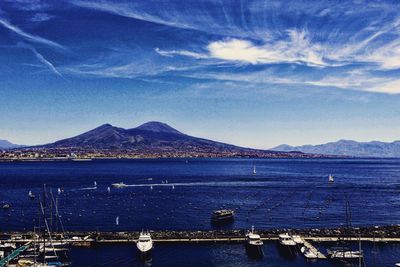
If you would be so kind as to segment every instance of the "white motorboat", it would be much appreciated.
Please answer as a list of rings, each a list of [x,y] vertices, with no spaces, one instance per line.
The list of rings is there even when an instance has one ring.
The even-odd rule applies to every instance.
[[[345,248],[336,248],[338,249],[333,249],[330,251],[328,251],[329,256],[331,259],[342,260],[352,261],[353,260],[358,260],[361,258],[363,258],[363,254],[362,251],[358,250],[352,250]]]
[[[280,245],[293,247],[297,245],[297,243],[293,240],[292,236],[287,233],[283,233],[285,234],[280,234],[279,237],[279,243]]]
[[[124,188],[128,186],[124,183],[122,182],[121,182],[117,183],[113,183],[112,186],[116,188]]]
[[[153,241],[149,232],[147,231],[142,231],[140,234],[136,245],[138,249],[139,254],[142,259],[148,258],[151,254],[151,252],[153,248]]]
[[[16,249],[16,245],[15,243],[7,242],[1,242],[0,244],[0,248],[3,249]]]
[[[297,243],[294,241],[292,236],[287,233],[284,233],[279,235],[279,240],[278,244],[281,252],[282,252],[282,254],[289,257],[293,257],[296,255]]]
[[[318,255],[317,255],[312,251],[308,248],[304,246],[300,248],[300,250],[304,256],[308,259],[317,259],[318,257]]]
[[[254,231],[254,226],[252,226],[252,229],[246,235],[246,252],[249,256],[256,257],[263,257],[264,254],[262,249],[263,243],[259,234],[256,234]]]
[[[293,241],[297,243],[295,244],[300,244],[300,245],[304,243],[304,240],[298,235],[293,235],[291,236]]]

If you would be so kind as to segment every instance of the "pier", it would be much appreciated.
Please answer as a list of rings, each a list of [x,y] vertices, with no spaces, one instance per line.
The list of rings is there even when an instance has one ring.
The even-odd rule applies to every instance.
[[[288,233],[291,237],[298,245],[296,249],[302,252],[305,257],[309,259],[309,255],[305,253],[306,249],[311,253],[313,259],[326,260],[330,259],[329,255],[324,254],[323,249],[332,246],[335,242],[343,240],[354,242],[371,242],[400,243],[400,225],[392,225],[388,226],[378,226],[359,228],[337,228],[315,229],[276,229],[260,230],[256,231],[264,242],[274,242],[278,243],[279,234]],[[87,248],[104,246],[108,246],[114,244],[136,244],[140,233],[135,231],[115,232],[81,231],[67,231],[65,232],[51,232],[51,242],[47,233],[44,237],[42,232],[0,232],[0,243],[9,243],[13,249],[4,258],[0,260],[0,267],[6,266],[10,263],[16,263],[20,258],[24,259],[24,253],[36,243],[46,239],[51,252],[51,246],[63,246],[68,252],[73,247],[80,247]],[[149,231],[154,243],[163,244],[208,244],[218,243],[235,244],[245,244],[247,228],[236,230],[179,231],[167,230]],[[317,242],[322,246],[315,246]]]
[[[309,242],[303,238],[301,237],[299,238],[301,239],[303,246],[304,246],[308,249],[319,259],[327,259],[327,257],[315,247]]]
[[[256,231],[261,237],[262,241],[273,241],[278,240],[278,235],[282,233],[288,233],[292,235],[298,235],[304,242],[305,246],[314,249],[310,242],[336,242],[342,239],[357,242],[360,240],[362,242],[396,242],[400,243],[400,225],[392,225],[390,226],[377,226],[351,229],[339,228],[313,229],[280,229],[260,230]],[[219,242],[228,243],[235,243],[244,242],[247,230],[242,229],[238,230],[220,230],[198,231],[150,231],[154,242],[159,243],[215,243]],[[139,235],[139,232],[95,232],[70,231],[68,232],[53,232],[52,237],[54,241],[61,241],[66,242],[74,246],[82,246],[86,247],[105,244],[122,243],[135,243]],[[34,242],[34,232],[2,232],[0,235],[2,241],[24,244],[28,242]]]
[[[31,244],[31,241],[29,241],[29,242],[24,245],[23,245],[16,249],[11,253],[7,256],[0,260],[0,267],[6,266],[6,264],[16,258],[23,252],[27,249],[28,249],[30,244]]]

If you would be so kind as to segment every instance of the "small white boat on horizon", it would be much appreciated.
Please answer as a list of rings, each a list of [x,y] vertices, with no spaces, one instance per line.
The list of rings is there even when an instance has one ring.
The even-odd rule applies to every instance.
[[[329,182],[332,183],[334,182],[334,178],[333,175],[329,174],[328,179]]]
[[[121,182],[117,183],[113,183],[112,186],[116,188],[124,188],[128,186],[124,183],[122,182]]]

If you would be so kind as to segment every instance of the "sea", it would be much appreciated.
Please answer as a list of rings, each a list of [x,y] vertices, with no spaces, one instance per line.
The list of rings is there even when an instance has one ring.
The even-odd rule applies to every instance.
[[[350,223],[355,227],[400,224],[400,159],[189,159],[153,159],[29,162],[0,162],[0,205],[11,204],[11,209],[0,211],[0,231],[31,230],[38,224],[38,200],[41,196],[44,186],[56,201],[61,220],[53,220],[53,229],[100,231],[180,230],[249,229],[253,226],[257,229],[292,228],[319,228],[345,226]],[[156,244],[151,261],[143,262],[136,257],[135,245],[114,245],[91,248],[73,248],[70,253],[72,266],[258,266],[337,266],[329,261],[307,261],[301,255],[291,260],[280,255],[275,242],[264,242],[265,257],[259,261],[246,256],[243,244]],[[364,243],[365,266],[393,266],[400,261],[400,244],[382,244]],[[210,223],[211,211],[223,208],[234,209],[236,213],[234,222],[226,226],[215,226]],[[128,186],[118,189],[111,185],[122,182]],[[349,203],[350,213],[346,217],[346,203]],[[333,183],[327,182],[330,174],[335,178]],[[35,195],[34,201],[28,196],[29,190]]]

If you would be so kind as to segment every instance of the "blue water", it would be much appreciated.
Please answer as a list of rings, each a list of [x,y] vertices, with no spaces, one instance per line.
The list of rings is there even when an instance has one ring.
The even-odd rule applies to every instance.
[[[134,245],[120,245],[99,247],[92,249],[78,248],[74,248],[71,253],[71,259],[75,267],[108,266],[121,267],[144,266],[191,266],[202,267],[219,266],[223,267],[234,266],[256,266],[283,267],[296,266],[300,267],[311,266],[315,267],[330,266],[343,266],[338,263],[332,262],[328,260],[311,261],[306,259],[300,255],[293,259],[288,259],[281,255],[275,243],[271,242],[265,242],[263,249],[265,256],[262,260],[248,258],[245,253],[244,245],[240,244],[177,244],[162,244],[154,246],[153,256],[150,262],[144,263],[137,257],[136,250]],[[372,244],[366,243],[363,247],[365,255],[366,266],[392,267],[399,261],[400,251],[400,245],[393,245],[381,244],[374,247]]]
[[[235,222],[226,228],[249,229],[253,224],[257,229],[323,227],[345,225],[345,200],[350,202],[352,223],[356,226],[400,224],[400,159],[394,159],[225,159],[168,159],[162,160],[97,160],[89,162],[26,162],[0,163],[0,203],[11,203],[12,209],[0,211],[0,230],[32,230],[37,221],[37,200],[41,193],[44,184],[53,191],[66,230],[87,230],[116,231],[149,229],[158,230],[205,230],[214,228],[210,223],[210,211],[224,207],[236,209]],[[271,266],[305,266],[309,264],[302,259],[287,262],[274,252],[275,246],[266,244],[265,250],[270,251],[268,258],[260,262],[254,262],[244,257],[242,245],[221,244],[217,245],[159,245],[155,252],[158,256],[153,258],[153,266],[263,266],[269,261]],[[133,266],[139,264],[133,256],[134,248],[126,245],[119,248],[74,249],[71,255],[83,259],[82,255],[97,253],[99,262],[106,261],[105,256],[110,262],[121,253],[125,255],[116,266]],[[400,261],[400,248],[391,245],[383,248],[379,255],[385,254],[386,261],[376,266],[393,266],[394,262]],[[128,184],[128,188],[106,190],[112,183],[121,182]],[[332,185],[327,182],[327,174],[333,174],[336,180]],[[100,266],[100,263],[88,265],[76,260],[74,266]],[[36,200],[30,200],[27,193],[31,190],[36,196]],[[57,187],[64,187],[64,193],[57,195]],[[183,257],[179,251],[184,251],[193,257]],[[257,175],[252,175],[253,165],[257,166]],[[204,257],[204,264],[200,264],[195,259]],[[60,223],[54,222],[54,228],[61,228]],[[313,263],[314,266],[327,266],[322,263]],[[93,189],[94,180],[98,184],[97,189]],[[118,215],[119,225],[114,222]],[[193,259],[198,265],[190,264]]]
[[[12,210],[0,212],[0,220],[7,223],[1,225],[2,230],[12,230],[33,229],[33,222],[37,216],[37,201],[30,200],[28,196],[29,189],[38,197],[45,183],[58,199],[58,206],[67,230],[139,230],[143,227],[156,230],[167,229],[210,229],[210,214],[212,210],[224,207],[237,210],[237,216],[231,228],[248,228],[252,225],[259,229],[282,227],[289,228],[341,226],[345,223],[345,199],[349,200],[351,208],[352,222],[355,226],[364,225],[379,225],[400,223],[400,159],[376,160],[343,159],[305,160],[235,160],[207,159],[199,160],[189,159],[188,162],[179,160],[128,160],[124,161],[106,160],[87,162],[34,162],[0,163],[0,203],[6,202],[12,205]],[[111,193],[107,193],[107,187],[120,180],[129,185],[161,184],[151,190],[149,186],[141,187],[132,186],[122,189],[111,189]],[[335,181],[332,185],[326,181],[329,173],[335,175]],[[57,187],[64,187],[64,194],[57,195]],[[253,165],[257,167],[257,175],[252,175]],[[96,190],[91,189],[95,180],[98,185]],[[115,225],[115,219],[119,215],[119,226]],[[168,179],[168,186],[161,183]]]

